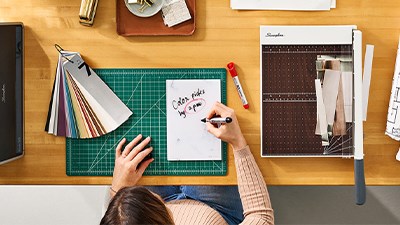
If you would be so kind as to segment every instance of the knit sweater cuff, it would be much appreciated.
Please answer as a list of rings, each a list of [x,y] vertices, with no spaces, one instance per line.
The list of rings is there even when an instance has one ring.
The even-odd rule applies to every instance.
[[[245,147],[239,150],[235,150],[233,151],[234,153],[234,157],[237,158],[244,158],[250,155],[251,155],[251,153],[250,149],[248,145],[245,146]]]

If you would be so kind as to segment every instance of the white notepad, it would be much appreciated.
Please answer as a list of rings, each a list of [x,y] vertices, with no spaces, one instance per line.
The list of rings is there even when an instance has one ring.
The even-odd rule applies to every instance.
[[[221,100],[221,89],[220,80],[166,80],[166,96],[167,118],[167,158],[169,161],[186,160],[222,160],[222,152],[221,141],[207,131],[206,125],[200,121],[205,118],[215,102]]]

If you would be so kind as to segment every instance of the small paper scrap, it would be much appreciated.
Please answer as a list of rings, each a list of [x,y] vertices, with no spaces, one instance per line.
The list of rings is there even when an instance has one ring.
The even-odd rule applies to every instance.
[[[186,4],[185,0],[167,0],[165,5],[163,6],[162,11],[162,15],[164,22],[165,26],[171,27],[191,19],[191,16],[188,8]]]

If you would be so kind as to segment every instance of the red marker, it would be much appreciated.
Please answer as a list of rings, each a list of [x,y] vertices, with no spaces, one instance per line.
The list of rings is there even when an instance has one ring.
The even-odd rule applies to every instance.
[[[237,72],[235,68],[235,66],[233,62],[230,62],[227,66],[230,73],[232,77],[238,92],[242,102],[244,108],[247,109],[249,108],[249,105],[245,96],[241,85],[239,80]]]

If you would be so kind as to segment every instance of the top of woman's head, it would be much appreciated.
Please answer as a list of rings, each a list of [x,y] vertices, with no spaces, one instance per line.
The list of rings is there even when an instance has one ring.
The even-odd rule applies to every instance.
[[[173,221],[165,205],[160,198],[159,198],[147,189],[143,187],[127,187],[118,191],[110,203],[106,212],[100,223],[102,225],[120,225],[143,224],[173,224]]]

